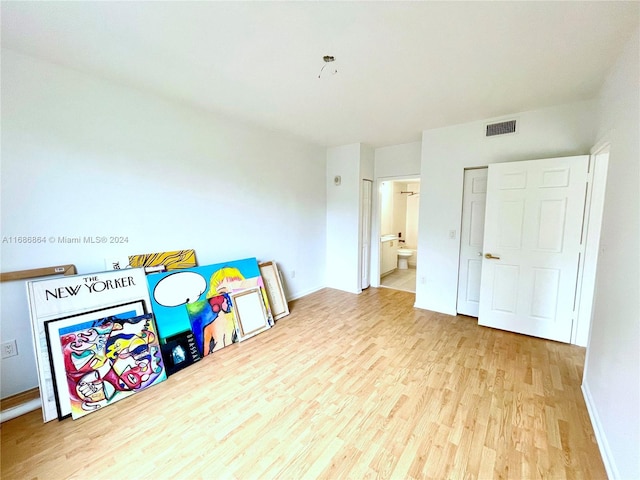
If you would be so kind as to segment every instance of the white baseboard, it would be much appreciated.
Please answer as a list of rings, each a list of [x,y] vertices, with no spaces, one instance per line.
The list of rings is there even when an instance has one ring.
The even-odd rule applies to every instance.
[[[7,421],[27,413],[41,408],[42,406],[40,398],[35,398],[11,408],[4,410],[0,413],[0,423]]]
[[[588,385],[582,383],[581,388],[589,416],[593,427],[596,439],[602,458],[608,478],[613,480],[620,478],[619,474],[614,461],[607,439],[604,432],[592,397]]]
[[[326,288],[325,286],[321,286],[319,287],[313,288],[305,291],[296,293],[295,295],[286,300],[291,301],[296,300]]]

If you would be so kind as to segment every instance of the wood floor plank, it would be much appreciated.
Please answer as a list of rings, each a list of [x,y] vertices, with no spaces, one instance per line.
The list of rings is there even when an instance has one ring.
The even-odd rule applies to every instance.
[[[1,424],[1,478],[6,479],[119,478],[136,464],[128,478],[399,478],[406,479],[573,478],[602,479],[607,478],[580,388],[585,349],[477,326],[475,318],[447,316],[413,308],[414,295],[406,292],[371,288],[359,295],[326,289],[290,303],[291,315],[278,321],[275,327],[244,342],[226,347],[156,386],[81,419],[43,424],[38,410]]]

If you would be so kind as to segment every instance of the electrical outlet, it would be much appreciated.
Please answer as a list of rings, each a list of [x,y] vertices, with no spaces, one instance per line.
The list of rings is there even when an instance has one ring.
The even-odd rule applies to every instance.
[[[456,239],[457,234],[457,230],[450,230],[449,233],[449,238],[452,239]]]
[[[295,278],[296,274],[295,270],[292,270],[291,273],[291,278]]]
[[[16,340],[12,340],[2,343],[1,348],[2,359],[11,357],[16,356],[18,355],[17,346]]]

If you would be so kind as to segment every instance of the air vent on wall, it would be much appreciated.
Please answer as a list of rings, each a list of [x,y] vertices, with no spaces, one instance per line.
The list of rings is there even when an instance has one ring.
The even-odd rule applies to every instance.
[[[486,137],[515,133],[516,131],[516,119],[507,121],[491,124],[486,125]]]

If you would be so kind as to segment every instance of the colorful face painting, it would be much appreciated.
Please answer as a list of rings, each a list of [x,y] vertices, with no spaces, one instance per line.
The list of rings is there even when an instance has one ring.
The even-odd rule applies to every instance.
[[[74,331],[72,326],[60,332],[60,341],[63,353],[71,404],[72,417],[76,419],[105,406],[167,379],[151,314],[147,314],[127,319],[108,317],[97,321],[91,326],[84,325],[81,329]]]
[[[186,306],[193,333],[196,339],[196,343],[201,354],[205,356],[230,344],[237,341],[236,336],[236,328],[234,316],[231,307],[231,301],[228,294],[222,294],[200,301],[188,304]]]
[[[264,289],[264,284],[255,257],[231,262],[185,269],[178,272],[167,272],[151,274],[147,276],[153,309],[161,338],[164,342],[167,338],[191,328],[198,343],[202,355],[207,355],[235,341],[235,323],[229,294],[257,286],[261,287],[270,323],[274,324]]]

